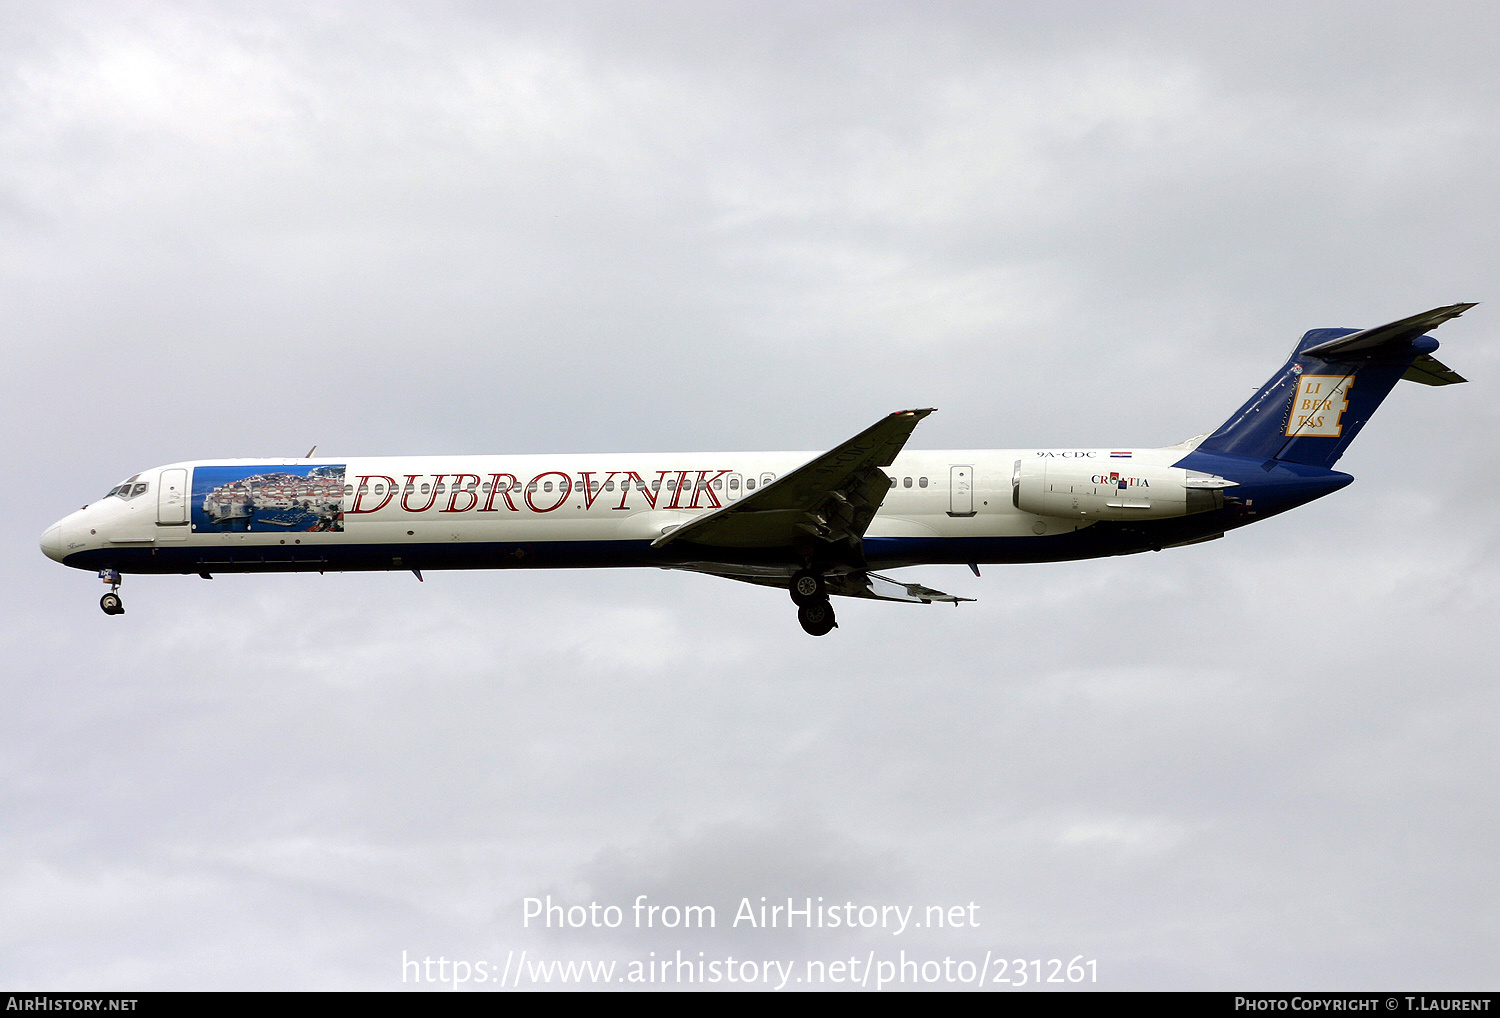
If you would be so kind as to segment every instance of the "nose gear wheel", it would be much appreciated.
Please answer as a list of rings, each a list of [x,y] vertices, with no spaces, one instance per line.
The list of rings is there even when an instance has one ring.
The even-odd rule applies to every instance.
[[[99,571],[99,576],[102,581],[110,586],[110,591],[100,598],[100,606],[106,615],[119,615],[124,614],[123,604],[118,592],[121,579],[119,572],[112,568],[106,568]]]

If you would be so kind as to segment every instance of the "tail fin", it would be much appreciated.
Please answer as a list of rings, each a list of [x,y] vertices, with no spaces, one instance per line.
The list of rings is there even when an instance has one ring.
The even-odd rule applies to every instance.
[[[1200,451],[1331,468],[1394,386],[1403,377],[1429,384],[1449,384],[1465,380],[1430,356],[1439,344],[1424,333],[1476,305],[1454,304],[1372,329],[1316,329],[1305,333],[1282,368],[1246,404],[1197,447]]]

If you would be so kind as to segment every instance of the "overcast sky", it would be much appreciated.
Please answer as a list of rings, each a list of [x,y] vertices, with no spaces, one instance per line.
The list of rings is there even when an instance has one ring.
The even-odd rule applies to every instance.
[[[0,517],[5,711],[0,711],[0,985],[33,989],[402,988],[401,954],[470,960],[704,957],[1095,958],[1101,988],[1494,989],[1500,980],[1495,632],[1500,593],[1496,498],[1500,14],[1489,4],[193,3],[9,4],[0,13],[0,400],[11,508]],[[783,593],[696,575],[641,571],[126,578],[124,617],[102,615],[96,578],[46,561],[36,544],[44,527],[141,468],[200,457],[663,450],[826,449],[897,408],[934,405],[912,448],[1170,444],[1217,427],[1310,327],[1366,327],[1460,300],[1486,302],[1437,334],[1465,387],[1399,386],[1339,465],[1358,481],[1327,499],[1202,547],[1077,564],[908,569],[903,576],[980,600],[955,608],[841,601],[839,631],[809,639]],[[978,929],[760,931],[728,927],[741,896],[881,905],[978,904]],[[702,933],[523,929],[523,899],[550,894],[565,904],[714,904],[719,927]]]

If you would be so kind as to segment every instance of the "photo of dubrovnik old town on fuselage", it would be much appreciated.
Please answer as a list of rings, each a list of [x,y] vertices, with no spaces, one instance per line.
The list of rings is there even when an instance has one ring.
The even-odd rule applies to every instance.
[[[211,466],[194,468],[191,503],[193,530],[200,532],[343,532],[344,464],[297,467],[273,466]]]

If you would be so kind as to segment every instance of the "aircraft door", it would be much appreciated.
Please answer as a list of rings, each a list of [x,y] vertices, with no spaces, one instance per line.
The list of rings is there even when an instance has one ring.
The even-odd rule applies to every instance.
[[[950,467],[950,508],[948,514],[955,517],[966,517],[975,515],[974,500],[973,467],[968,465],[955,465]]]
[[[731,473],[726,477],[727,485],[727,501],[735,501],[742,497],[744,491],[742,477],[739,473]]]
[[[188,509],[187,470],[179,468],[163,470],[158,483],[158,540],[186,540],[188,528]]]

